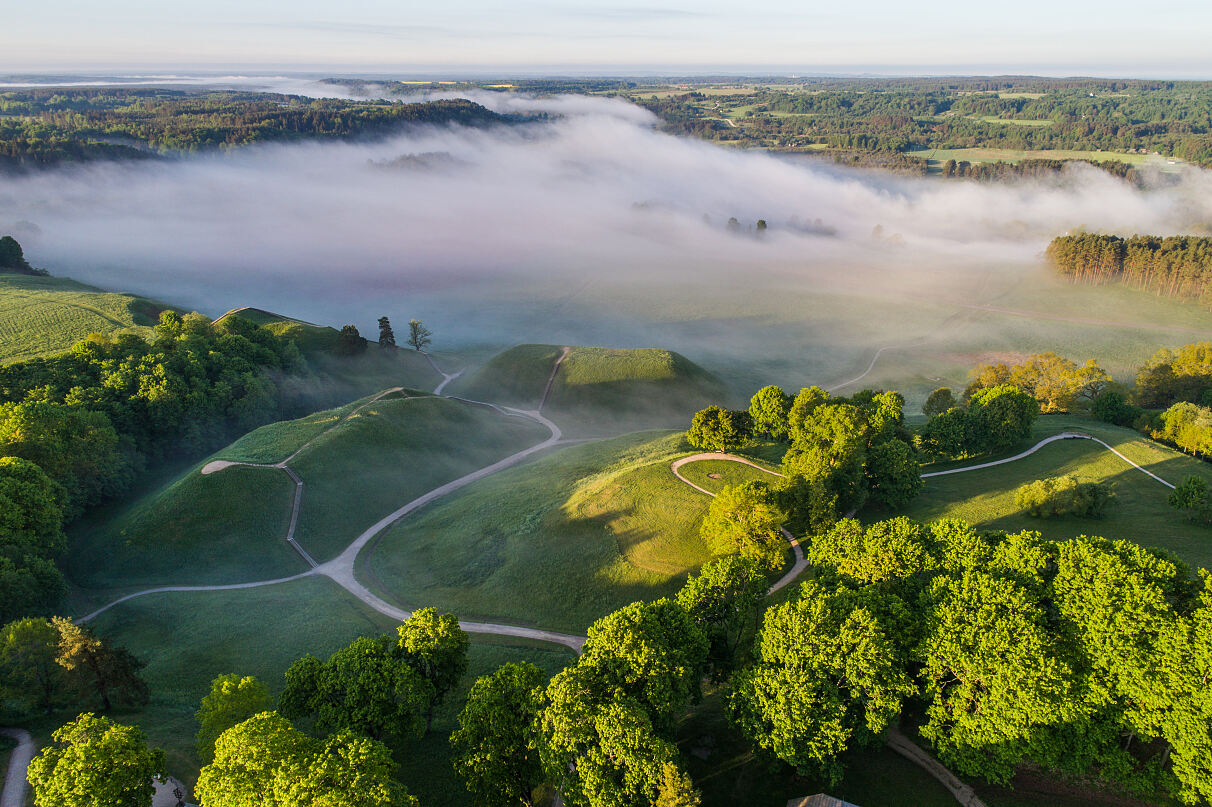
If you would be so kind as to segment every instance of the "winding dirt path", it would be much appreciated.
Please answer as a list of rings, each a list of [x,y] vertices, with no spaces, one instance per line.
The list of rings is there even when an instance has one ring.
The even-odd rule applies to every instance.
[[[303,482],[286,464],[315,441],[386,395],[402,390],[398,387],[382,391],[303,445],[283,461],[273,464],[258,464],[220,460],[209,463],[201,469],[203,474],[220,472],[226,468],[243,466],[284,470],[297,484],[290,525],[286,540],[312,568],[300,574],[275,579],[220,585],[158,587],[128,594],[78,619],[82,624],[115,606],[135,598],[158,593],[234,590],[255,588],[290,582],[317,575],[328,577],[375,611],[401,621],[410,617],[412,612],[391,605],[373,593],[357,579],[355,568],[358,555],[377,536],[406,515],[477,481],[521,462],[527,458],[564,442],[560,427],[536,410],[523,410],[455,397],[450,398],[474,405],[487,406],[505,415],[523,417],[548,428],[550,437],[532,446],[435,488],[385,516],[361,534],[338,556],[321,564],[293,539],[303,490]],[[461,628],[470,633],[489,634],[555,643],[579,652],[586,637],[513,625],[460,620]],[[456,376],[443,373],[445,383]]]
[[[16,728],[0,728],[0,734],[16,739],[18,745],[11,753],[2,792],[0,792],[0,807],[24,807],[28,784],[26,776],[27,769],[35,753],[33,738],[27,730]]]

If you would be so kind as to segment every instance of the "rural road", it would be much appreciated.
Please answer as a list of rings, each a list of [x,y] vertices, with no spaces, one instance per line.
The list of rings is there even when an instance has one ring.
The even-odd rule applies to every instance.
[[[0,792],[0,807],[24,807],[28,783],[26,777],[26,771],[35,751],[33,740],[29,732],[23,729],[11,728],[0,728],[0,734],[14,739],[19,743],[11,754],[2,792]]]

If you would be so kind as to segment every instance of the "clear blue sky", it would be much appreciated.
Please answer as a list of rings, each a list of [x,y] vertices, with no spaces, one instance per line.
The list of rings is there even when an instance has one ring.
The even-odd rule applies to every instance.
[[[0,15],[0,69],[12,71],[157,67],[325,70],[514,71],[570,70],[591,72],[678,68],[689,71],[767,69],[780,71],[879,72],[1019,72],[1137,76],[1212,77],[1212,2],[1181,0],[1143,2],[1054,0],[897,2],[882,0],[824,3],[801,0],[601,2],[590,0],[492,2],[488,0],[322,0],[206,0],[189,4],[172,0],[13,0]]]

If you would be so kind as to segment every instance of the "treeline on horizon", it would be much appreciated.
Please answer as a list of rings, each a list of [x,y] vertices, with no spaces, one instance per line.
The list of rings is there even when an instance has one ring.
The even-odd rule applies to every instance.
[[[256,143],[305,139],[345,139],[387,134],[406,124],[458,124],[476,127],[508,120],[471,101],[455,99],[410,103],[402,101],[354,101],[262,93],[222,92],[191,93],[154,89],[57,89],[20,90],[0,94],[0,170],[21,170],[72,162],[106,159],[142,159],[165,153],[236,147]]]
[[[668,131],[722,141],[757,141],[787,149],[814,145],[894,152],[910,152],[923,149],[985,148],[1155,152],[1205,166],[1212,165],[1212,84],[1205,82],[1151,82],[1035,79],[1019,80],[965,82],[961,80],[932,80],[804,82],[795,88],[768,87],[751,92],[739,86],[737,95],[712,95],[717,100],[743,103],[747,109],[732,128],[697,104],[708,97],[696,90],[665,98],[645,97],[645,89],[620,90],[662,118]]]
[[[1082,233],[1054,238],[1047,248],[1046,255],[1057,272],[1077,282],[1094,283],[1118,282],[1135,289],[1196,301],[1204,305],[1212,305],[1212,238],[1189,236],[1172,236],[1134,235],[1128,238],[1112,235]]]

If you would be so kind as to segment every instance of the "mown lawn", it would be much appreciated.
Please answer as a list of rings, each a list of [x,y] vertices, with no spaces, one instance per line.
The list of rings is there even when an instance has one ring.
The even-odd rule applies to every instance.
[[[429,603],[479,619],[533,625],[582,633],[596,618],[637,599],[651,599],[676,592],[688,574],[711,556],[697,535],[709,498],[678,481],[669,470],[671,460],[688,452],[680,434],[648,432],[566,448],[534,462],[478,482],[393,527],[363,557],[359,575],[369,584],[404,605]]]
[[[363,531],[385,515],[434,488],[544,440],[550,432],[532,421],[514,416],[506,416],[488,407],[441,398],[422,397],[406,399],[386,398],[367,407],[319,437],[290,463],[306,485],[295,538],[320,561],[335,556]]]
[[[164,305],[137,296],[107,292],[66,278],[42,277],[0,273],[0,364],[59,353],[67,350],[76,342],[95,332],[106,333],[128,329],[147,334]]]
[[[960,518],[980,526],[1009,531],[1036,530],[1051,538],[1067,538],[1085,534],[1126,539],[1172,551],[1187,562],[1202,568],[1212,568],[1212,527],[1189,522],[1166,502],[1171,490],[1090,440],[1066,440],[1048,445],[1029,457],[1002,466],[926,479],[923,492],[903,512],[915,520],[930,521],[946,517]],[[1074,416],[1044,416],[1038,420],[1032,438],[1005,454],[1017,454],[1044,437],[1065,431],[1083,432],[1103,439],[1126,456],[1171,483],[1178,484],[1188,475],[1197,475],[1212,483],[1212,466],[1140,436],[1134,431]],[[1072,474],[1084,480],[1109,483],[1116,497],[1101,519],[1071,517],[1042,519],[1029,516],[1013,503],[1016,488],[1036,479]],[[988,461],[980,459],[923,468],[926,472]],[[872,519],[884,514],[868,514]]]
[[[193,585],[232,583],[284,576],[306,570],[301,558],[284,542],[295,486],[282,470],[235,467],[204,477],[196,465],[172,482],[113,514],[112,518],[84,521],[71,531],[72,550],[63,558],[70,578],[83,590],[80,596],[108,601],[116,589],[128,590],[164,585]]]

